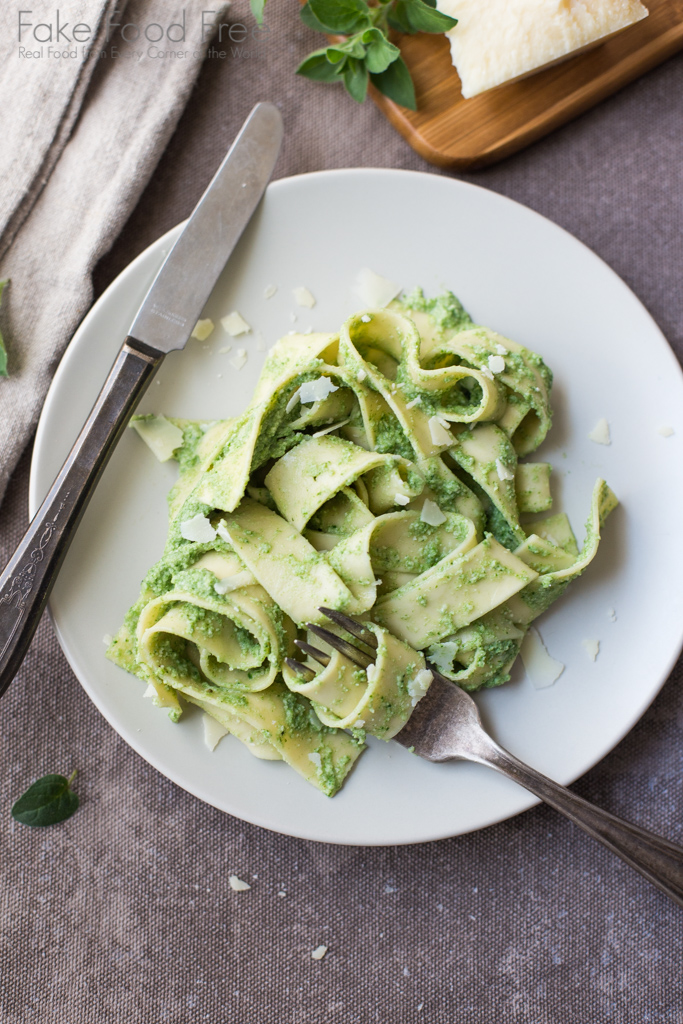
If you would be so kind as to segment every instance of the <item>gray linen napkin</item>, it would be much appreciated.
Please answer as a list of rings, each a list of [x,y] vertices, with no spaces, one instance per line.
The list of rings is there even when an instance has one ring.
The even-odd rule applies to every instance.
[[[9,379],[0,378],[0,502],[9,478],[32,433],[58,361],[92,299],[91,272],[99,259],[109,248],[132,211],[174,129],[196,79],[207,45],[202,10],[210,6],[212,22],[223,16],[228,3],[203,4],[202,0],[131,0],[126,4],[112,0],[81,0],[69,6],[69,33],[79,20],[93,28],[95,56],[84,54],[83,44],[54,44],[54,49],[75,51],[78,57],[56,58],[48,54],[48,43],[35,42],[29,30],[24,36],[27,48],[44,53],[38,58],[19,57],[18,5],[11,4],[12,23],[5,7],[0,58],[0,105],[3,123],[0,153],[0,277],[12,280],[3,297],[0,325],[8,350]],[[51,23],[55,35],[56,6],[34,0],[26,21]],[[149,41],[173,23],[172,36],[179,37],[184,24],[185,42]],[[184,50],[186,58],[156,56],[162,50]],[[121,23],[126,38],[109,33],[111,20]]]

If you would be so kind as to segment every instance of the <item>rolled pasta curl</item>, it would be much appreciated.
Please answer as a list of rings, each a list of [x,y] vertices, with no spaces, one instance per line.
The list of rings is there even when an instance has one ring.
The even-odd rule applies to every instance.
[[[504,608],[495,610],[429,648],[426,653],[431,664],[443,675],[469,691],[501,685],[509,680],[511,667],[517,656],[526,631],[513,623],[511,614]]]
[[[431,673],[426,669],[424,657],[407,644],[399,640],[387,630],[368,621],[367,626],[378,639],[376,661],[365,670],[360,669],[337,651],[332,649],[328,665],[320,670],[314,679],[304,683],[292,673],[284,677],[291,690],[310,698],[321,722],[333,729],[359,729],[385,740],[391,739],[406,723],[419,699],[426,693],[431,681]]]
[[[224,690],[231,695],[236,690],[255,691],[264,689],[271,685],[291,643],[293,629],[287,627],[279,609],[259,585],[234,590],[228,597],[199,597],[195,591],[176,589],[149,602],[142,611],[137,625],[137,659],[147,670],[151,677],[174,689],[195,691],[197,686],[205,688],[207,693]]]
[[[395,363],[393,374],[384,376],[396,381],[409,400],[421,395],[423,400],[428,402],[432,414],[438,414],[455,422],[470,422],[493,418],[502,412],[504,403],[501,390],[494,379],[467,363],[435,358],[430,352],[430,366],[424,366],[421,357],[422,338],[415,324],[410,318],[395,310],[384,309],[367,311],[348,319],[340,334],[340,358],[344,358],[347,341],[360,353],[367,353],[368,358],[379,351]],[[461,389],[462,383],[467,381],[467,388]],[[473,390],[472,381],[478,387]]]

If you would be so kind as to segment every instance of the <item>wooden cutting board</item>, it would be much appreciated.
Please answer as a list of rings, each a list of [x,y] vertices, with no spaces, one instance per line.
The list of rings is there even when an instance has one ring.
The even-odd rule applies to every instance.
[[[465,100],[461,95],[459,78],[451,63],[448,38],[423,34],[396,37],[417,88],[418,112],[406,110],[371,89],[374,101],[414,149],[429,162],[455,171],[482,168],[514,153],[578,115],[683,49],[683,0],[643,0],[650,12],[647,18],[593,50],[526,78]]]

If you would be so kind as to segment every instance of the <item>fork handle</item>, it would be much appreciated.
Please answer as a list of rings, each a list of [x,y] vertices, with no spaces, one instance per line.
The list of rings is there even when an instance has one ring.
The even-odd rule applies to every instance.
[[[623,820],[599,808],[520,761],[487,737],[478,755],[471,758],[491,767],[519,784],[561,813],[589,835],[598,840],[677,903],[683,907],[683,848],[663,838]]]
[[[73,535],[102,472],[135,407],[163,358],[163,354],[129,336],[122,347],[88,419],[44,501],[32,521],[12,558],[0,575],[0,697],[7,689],[28,648]]]

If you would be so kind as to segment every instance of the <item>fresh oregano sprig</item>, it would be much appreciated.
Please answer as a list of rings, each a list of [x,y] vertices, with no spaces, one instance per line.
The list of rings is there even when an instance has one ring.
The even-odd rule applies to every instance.
[[[79,805],[79,797],[70,787],[76,775],[75,770],[68,779],[60,774],[49,774],[35,781],[14,804],[11,810],[12,815],[19,823],[35,827],[44,827],[62,822],[74,814]]]
[[[300,11],[301,20],[311,29],[329,35],[341,35],[346,37],[343,41],[330,44],[311,53],[299,66],[297,73],[312,80],[333,83],[342,82],[354,101],[363,102],[370,82],[382,93],[400,105],[415,110],[416,102],[414,86],[408,69],[398,48],[387,38],[390,28],[410,35],[417,32],[442,33],[455,26],[457,21],[435,9],[437,0],[309,0]],[[251,8],[258,22],[262,22],[265,0],[251,0]]]

